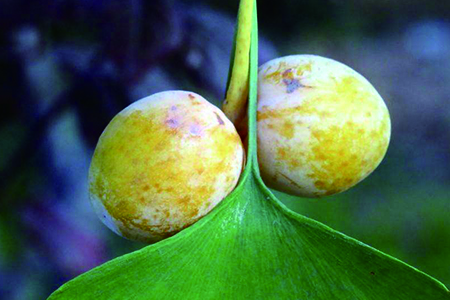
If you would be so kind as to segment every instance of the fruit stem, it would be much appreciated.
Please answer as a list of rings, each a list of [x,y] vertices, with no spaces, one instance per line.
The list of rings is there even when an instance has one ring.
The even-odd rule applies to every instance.
[[[238,17],[235,52],[234,56],[234,60],[231,73],[231,77],[225,100],[223,104],[223,110],[227,117],[236,125],[245,117],[247,99],[248,97],[249,71],[249,62],[251,35],[254,0],[241,0],[239,8]]]

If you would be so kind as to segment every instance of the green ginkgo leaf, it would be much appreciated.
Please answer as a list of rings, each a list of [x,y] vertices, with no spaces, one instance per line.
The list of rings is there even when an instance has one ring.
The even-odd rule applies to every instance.
[[[51,295],[49,299],[252,299],[300,299],[329,300],[333,299],[428,300],[450,299],[449,293],[444,285],[427,275],[400,261],[314,221],[288,210],[265,186],[259,174],[256,150],[256,118],[258,43],[256,13],[255,9],[252,32],[250,68],[249,123],[249,144],[247,165],[236,190],[209,214],[195,224],[171,238],[108,262],[68,282]]]

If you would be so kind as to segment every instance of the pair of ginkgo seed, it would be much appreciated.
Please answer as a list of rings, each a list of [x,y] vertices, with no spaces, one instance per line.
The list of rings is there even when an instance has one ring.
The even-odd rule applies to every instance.
[[[89,177],[91,202],[97,214],[110,229],[120,235],[133,240],[152,242],[168,237],[189,226],[208,213],[235,188],[245,163],[245,151],[240,137],[233,124],[222,111],[195,93],[182,91],[167,91],[150,96],[133,103],[114,117],[101,136],[92,159]],[[334,60],[312,55],[294,55],[271,60],[259,68],[257,105],[258,157],[262,178],[269,187],[303,197],[320,197],[345,191],[367,177],[379,164],[386,153],[390,137],[390,118],[385,103],[371,84],[354,70]]]

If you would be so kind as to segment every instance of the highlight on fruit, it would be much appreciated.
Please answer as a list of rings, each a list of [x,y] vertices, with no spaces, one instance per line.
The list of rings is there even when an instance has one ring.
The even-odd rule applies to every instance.
[[[371,84],[361,75],[344,64],[322,57],[310,55],[294,55],[275,59],[262,65],[259,70],[257,121],[258,139],[258,159],[262,177],[266,184],[270,187],[287,193],[304,197],[319,197],[336,194],[347,190],[368,176],[379,165],[386,153],[390,138],[391,126],[389,113],[383,99]]]
[[[102,134],[96,147],[89,173],[90,197],[93,206],[100,219],[113,231],[126,238],[145,242],[154,242],[170,236],[189,226],[207,214],[235,188],[243,168],[244,158],[244,149],[240,138],[234,126],[227,118],[222,111],[197,94],[184,91],[167,91],[150,96],[132,104],[115,116]]]

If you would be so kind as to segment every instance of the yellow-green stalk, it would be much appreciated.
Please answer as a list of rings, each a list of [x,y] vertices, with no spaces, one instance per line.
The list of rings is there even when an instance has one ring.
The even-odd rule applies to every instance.
[[[248,97],[249,71],[249,60],[252,22],[253,12],[254,0],[241,0],[238,15],[238,24],[236,38],[236,47],[230,82],[223,106],[223,110],[226,116],[236,125],[245,117],[246,111],[246,105]]]

